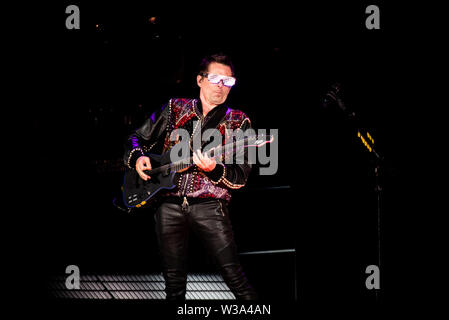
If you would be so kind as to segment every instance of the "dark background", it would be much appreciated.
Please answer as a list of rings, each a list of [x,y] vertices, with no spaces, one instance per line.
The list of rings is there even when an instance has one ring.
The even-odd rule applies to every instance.
[[[367,30],[365,9],[370,3],[349,4],[318,2],[296,6],[282,4],[260,4],[243,7],[232,3],[206,7],[189,5],[167,9],[150,4],[95,2],[77,2],[45,7],[45,19],[38,19],[40,27],[26,34],[29,75],[25,81],[32,88],[28,93],[37,102],[25,110],[28,120],[26,141],[40,170],[34,174],[32,204],[24,230],[31,241],[27,241],[26,260],[40,261],[39,268],[44,275],[62,274],[68,264],[78,265],[83,273],[136,273],[160,270],[155,243],[152,212],[140,211],[128,215],[113,206],[113,198],[121,196],[123,140],[156,109],[173,97],[196,97],[199,91],[195,83],[197,67],[204,54],[222,51],[233,57],[238,80],[229,97],[230,105],[248,114],[255,128],[279,128],[279,170],[274,176],[260,176],[255,167],[246,187],[234,193],[230,209],[239,252],[296,248],[296,263],[291,253],[242,258],[247,275],[265,299],[294,301],[294,284],[296,280],[298,301],[307,302],[361,301],[371,303],[402,292],[402,284],[408,281],[402,273],[408,264],[400,260],[414,250],[407,228],[409,212],[405,207],[414,188],[414,158],[410,159],[410,145],[415,137],[413,116],[417,113],[410,94],[418,89],[412,78],[420,68],[413,60],[417,30],[396,20],[407,15],[407,8],[395,8],[379,2],[381,13],[381,30]],[[385,157],[381,180],[383,191],[381,218],[381,293],[365,289],[365,267],[378,263],[378,221],[373,158],[357,138],[357,126],[369,130],[375,140],[376,150]],[[353,123],[336,106],[322,107],[324,95],[335,81],[342,83],[342,95],[347,107],[356,113],[360,121]],[[192,247],[191,270],[213,270],[212,264],[194,239]],[[65,6],[78,4],[81,12],[81,30],[65,29]]]

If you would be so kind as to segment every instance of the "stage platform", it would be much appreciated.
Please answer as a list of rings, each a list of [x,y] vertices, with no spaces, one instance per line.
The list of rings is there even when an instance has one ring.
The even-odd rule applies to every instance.
[[[153,273],[155,274],[121,274],[85,275],[80,277],[80,289],[68,289],[65,284],[66,276],[59,276],[53,277],[49,283],[49,288],[52,298],[59,299],[96,299],[157,300],[161,300],[165,299],[165,286],[162,274]],[[235,300],[235,297],[219,274],[207,273],[193,273],[188,275],[187,282],[187,287],[186,300]]]

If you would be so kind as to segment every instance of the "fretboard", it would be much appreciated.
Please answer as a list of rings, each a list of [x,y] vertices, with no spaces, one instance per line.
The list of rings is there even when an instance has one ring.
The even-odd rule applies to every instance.
[[[204,153],[206,155],[210,158],[218,159],[224,155],[226,157],[235,154],[237,150],[245,146],[248,142],[249,138],[245,137],[245,138],[239,140],[235,142],[229,143],[225,145],[221,145],[211,149]],[[155,168],[149,171],[148,174],[157,174],[165,171],[169,169],[172,171],[179,171],[194,165],[193,156],[178,161],[161,166],[162,167]]]

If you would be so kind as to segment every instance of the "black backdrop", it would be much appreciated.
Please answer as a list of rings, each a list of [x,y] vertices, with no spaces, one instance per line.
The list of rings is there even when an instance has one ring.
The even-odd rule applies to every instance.
[[[172,97],[195,97],[198,93],[195,83],[196,67],[204,53],[223,51],[232,56],[237,70],[238,81],[229,98],[230,105],[246,111],[256,128],[279,128],[279,170],[274,176],[259,176],[254,169],[246,188],[235,193],[230,209],[239,251],[296,248],[296,277],[299,301],[376,301],[375,293],[365,288],[365,266],[378,263],[377,210],[372,158],[357,138],[355,128],[336,107],[322,108],[322,100],[330,85],[336,81],[342,82],[344,102],[361,118],[360,126],[370,129],[380,152],[384,155],[382,223],[382,286],[387,296],[397,284],[387,281],[401,267],[392,262],[408,249],[398,234],[404,222],[403,200],[410,187],[406,181],[411,173],[403,165],[407,158],[410,123],[408,116],[411,107],[405,102],[404,91],[412,88],[407,78],[412,72],[408,54],[414,47],[403,25],[393,22],[400,10],[381,4],[381,30],[366,30],[364,10],[368,4],[345,4],[256,5],[243,8],[229,4],[214,9],[206,7],[161,9],[151,4],[80,3],[81,30],[65,29],[65,8],[69,3],[45,8],[46,19],[40,20],[40,28],[27,34],[31,93],[40,102],[26,111],[30,120],[28,145],[41,169],[34,178],[31,214],[24,229],[33,241],[27,241],[27,259],[40,262],[41,272],[46,275],[63,273],[66,265],[75,264],[87,272],[146,272],[159,269],[151,215],[144,212],[128,215],[113,207],[112,200],[119,195],[122,175],[117,164],[123,153],[122,145],[125,137],[156,109]],[[293,276],[282,278],[294,261],[268,256],[264,258],[242,258],[256,286],[266,298],[293,300],[292,286]],[[191,270],[208,270],[212,267],[198,243],[192,247]],[[287,282],[285,287],[273,283],[277,276]],[[148,20],[156,16],[154,24]]]

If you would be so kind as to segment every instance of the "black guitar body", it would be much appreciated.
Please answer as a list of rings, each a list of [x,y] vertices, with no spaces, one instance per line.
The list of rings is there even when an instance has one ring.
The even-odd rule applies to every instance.
[[[131,208],[144,206],[149,203],[149,201],[154,200],[155,196],[162,190],[173,189],[176,185],[174,182],[176,171],[171,170],[169,165],[166,170],[159,170],[155,173],[149,174],[151,178],[146,181],[140,177],[136,170],[132,169],[128,169],[125,173],[123,187],[123,200],[126,206]],[[157,168],[170,163],[170,151],[161,155],[151,154],[146,155],[150,158],[152,167]]]

